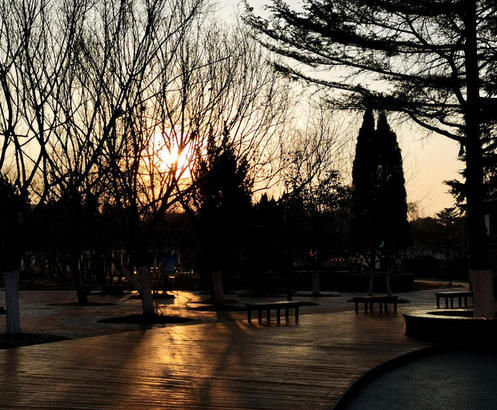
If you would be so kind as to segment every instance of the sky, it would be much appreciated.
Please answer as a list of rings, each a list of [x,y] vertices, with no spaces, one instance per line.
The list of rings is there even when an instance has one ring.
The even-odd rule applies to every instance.
[[[428,134],[425,130],[413,125],[392,123],[391,127],[396,132],[403,157],[407,196],[407,201],[417,203],[420,217],[433,216],[444,208],[454,206],[454,199],[448,192],[448,188],[442,181],[459,178],[459,171],[463,168],[463,163],[457,159],[459,148],[457,143],[437,134]],[[236,21],[238,0],[217,0],[215,4],[217,16],[227,22]],[[268,1],[258,0],[248,0],[257,13],[264,13],[263,7]],[[287,3],[293,6],[298,6],[299,0],[287,0]],[[350,139],[357,135],[356,130],[351,130]]]
[[[391,124],[392,129],[396,132],[402,152],[407,195],[409,201],[418,203],[420,216],[432,216],[446,207],[454,206],[453,196],[448,193],[448,188],[442,181],[460,178],[459,172],[463,167],[463,163],[457,159],[459,144],[443,136],[436,134],[428,134],[418,128],[402,127],[398,128],[395,124]]]

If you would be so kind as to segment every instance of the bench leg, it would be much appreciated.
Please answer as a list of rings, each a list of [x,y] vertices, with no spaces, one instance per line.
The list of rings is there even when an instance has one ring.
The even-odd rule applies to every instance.
[[[267,322],[269,325],[270,321],[270,310],[268,307],[267,312]]]
[[[460,295],[458,298],[459,306],[460,309],[462,306],[462,299]]]
[[[289,308],[285,308],[285,316],[287,323],[289,320]]]
[[[449,302],[448,297],[445,297],[445,308],[449,308]]]
[[[385,312],[388,312],[388,304],[386,301],[385,306]]]
[[[298,305],[295,309],[295,321],[298,322],[299,320],[299,309]]]
[[[397,310],[397,302],[394,302],[394,311],[396,314]]]
[[[247,311],[247,315],[248,323],[252,324],[250,323],[252,323],[251,320],[251,310],[249,310]]]
[[[437,303],[437,308],[440,308],[440,296],[438,295],[436,295]]]
[[[262,310],[258,310],[258,323],[261,324],[262,322]]]
[[[467,297],[468,296],[464,296],[464,306],[467,307],[468,306]]]
[[[280,310],[278,307],[277,312],[277,324],[280,324]]]
[[[358,308],[359,302],[355,301],[354,304],[355,302],[355,313],[358,314],[359,312],[359,306]]]
[[[365,312],[367,315],[368,311],[368,302],[365,302],[364,304],[365,308]]]

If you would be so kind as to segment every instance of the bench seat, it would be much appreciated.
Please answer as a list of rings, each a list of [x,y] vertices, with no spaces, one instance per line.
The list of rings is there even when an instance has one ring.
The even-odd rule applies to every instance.
[[[463,307],[462,301],[464,300],[464,307],[468,307],[468,297],[473,298],[473,292],[469,291],[442,291],[438,292],[435,292],[437,303],[437,308],[440,308],[440,299],[443,298],[445,299],[445,308],[449,308],[449,299],[450,301],[450,308],[454,308],[454,298],[458,298],[458,307]]]
[[[287,322],[289,319],[289,310],[293,308],[295,311],[295,321],[298,322],[299,318],[299,310],[302,305],[302,302],[292,301],[277,301],[279,302],[259,303],[250,303],[246,304],[247,312],[247,319],[249,323],[252,323],[251,318],[252,320],[251,312],[256,310],[258,313],[258,324],[262,323],[262,312],[266,310],[267,323],[270,323],[271,314],[270,313],[272,309],[277,311],[277,323],[280,324],[280,313],[282,309],[285,309],[285,317]]]
[[[351,299],[355,304],[355,310],[356,314],[359,313],[359,303],[364,303],[365,313],[368,313],[368,308],[373,313],[373,306],[376,302],[379,306],[380,313],[381,313],[384,309],[387,313],[389,304],[393,304],[394,312],[397,312],[398,296],[358,296]]]

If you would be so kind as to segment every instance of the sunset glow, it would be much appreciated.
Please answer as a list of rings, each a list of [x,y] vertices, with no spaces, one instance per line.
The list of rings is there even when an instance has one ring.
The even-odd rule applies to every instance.
[[[176,172],[183,173],[187,170],[188,167],[193,154],[189,148],[184,146],[179,147],[176,141],[170,138],[166,134],[162,134],[161,131],[157,131],[153,137],[150,146],[151,155],[154,159],[153,161],[158,170],[162,173],[170,172],[172,169],[176,169]]]

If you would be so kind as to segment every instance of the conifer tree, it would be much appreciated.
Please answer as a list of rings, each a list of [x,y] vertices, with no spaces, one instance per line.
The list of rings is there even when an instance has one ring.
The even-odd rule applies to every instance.
[[[375,256],[371,255],[376,247],[375,226],[375,204],[377,192],[377,182],[376,178],[377,174],[377,160],[375,140],[375,123],[372,109],[367,109],[364,115],[363,122],[358,135],[352,173],[352,234],[353,241],[359,251],[364,252],[371,257],[372,264]]]
[[[253,182],[249,170],[249,165],[245,157],[238,156],[226,132],[222,140],[218,144],[213,137],[209,138],[206,158],[200,157],[195,172],[195,178],[197,182],[196,200],[198,209],[197,220],[200,235],[203,243],[200,260],[202,274],[211,274],[213,285],[213,296],[216,304],[224,303],[224,293],[222,277],[231,274],[236,265],[244,235],[243,231],[251,208],[251,199]]]
[[[406,245],[408,231],[406,194],[401,152],[398,144],[396,135],[389,127],[385,114],[380,113],[376,130],[372,109],[367,109],[364,115],[364,120],[357,139],[356,154],[353,165],[352,216],[352,236],[358,251],[365,253],[369,261],[370,266],[373,267],[379,248],[388,261],[394,253]],[[381,268],[389,269],[389,263]]]
[[[407,217],[407,207],[406,194],[401,151],[398,145],[396,134],[392,131],[387,122],[385,114],[381,113],[378,119],[376,134],[377,158],[378,197],[376,203],[378,211],[377,222],[378,220],[378,234],[383,246],[384,252],[389,256],[407,245],[408,226]]]

